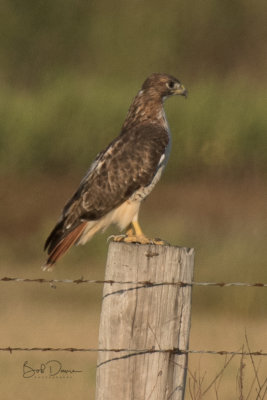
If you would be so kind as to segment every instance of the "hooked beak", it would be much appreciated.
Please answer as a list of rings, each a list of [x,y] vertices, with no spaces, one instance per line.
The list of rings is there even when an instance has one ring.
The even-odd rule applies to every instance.
[[[185,97],[185,99],[188,95],[188,93],[185,87],[181,84],[177,84],[177,88],[176,86],[174,93],[176,95],[181,95]]]

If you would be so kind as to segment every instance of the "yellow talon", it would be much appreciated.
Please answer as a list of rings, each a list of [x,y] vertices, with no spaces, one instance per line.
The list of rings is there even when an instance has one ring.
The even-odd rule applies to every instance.
[[[136,243],[143,244],[147,244],[164,245],[167,243],[160,239],[150,239],[145,236],[138,222],[139,221],[133,221],[132,224],[133,228],[130,228],[127,230],[125,235],[112,235],[107,239],[109,240],[111,239],[116,242]]]
[[[124,235],[110,235],[107,239],[107,243],[110,240],[117,242],[121,242],[124,241],[124,240],[126,236]]]
[[[169,244],[165,241],[158,238],[154,238],[156,239],[152,239],[152,243],[156,245],[165,245]]]
[[[147,238],[143,235],[140,236],[134,235],[130,236],[126,236],[124,239],[124,242],[129,243],[134,243],[147,244],[151,244],[151,240]]]

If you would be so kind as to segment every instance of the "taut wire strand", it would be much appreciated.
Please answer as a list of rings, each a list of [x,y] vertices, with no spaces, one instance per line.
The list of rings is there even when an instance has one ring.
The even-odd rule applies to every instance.
[[[129,284],[135,285],[156,286],[160,285],[164,286],[166,285],[183,287],[186,286],[200,286],[223,287],[229,287],[233,286],[238,287],[267,287],[267,283],[256,282],[252,283],[246,282],[194,282],[196,281],[188,282],[166,282],[140,281],[125,281],[103,280],[93,280],[85,279],[82,277],[74,280],[68,279],[56,279],[34,278],[27,278],[5,277],[0,278],[0,282],[4,282],[7,283],[11,282],[22,283],[38,283],[43,284],[43,283],[52,285],[59,284],[108,284],[131,285]]]
[[[244,351],[232,351],[222,350],[218,351],[212,350],[194,350],[188,349],[188,350],[176,348],[168,349],[131,349],[123,348],[119,349],[113,348],[108,349],[104,348],[75,348],[71,347],[65,348],[41,347],[10,347],[0,347],[0,351],[13,353],[11,352],[23,351],[30,352],[28,351],[57,352],[100,352],[131,353],[135,353],[138,355],[142,354],[165,353],[170,353],[179,355],[188,354],[201,354],[224,355],[257,356],[267,356],[267,352],[261,351],[248,352]]]

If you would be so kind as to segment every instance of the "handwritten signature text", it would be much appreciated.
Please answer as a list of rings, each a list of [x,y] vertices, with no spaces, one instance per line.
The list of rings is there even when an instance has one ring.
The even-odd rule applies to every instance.
[[[69,369],[63,368],[62,364],[60,361],[56,360],[49,360],[48,362],[42,363],[37,367],[39,368],[34,368],[30,363],[29,361],[25,361],[23,365],[23,378],[31,378],[35,377],[40,378],[66,377],[70,377],[77,373],[81,373],[82,371],[81,370]]]

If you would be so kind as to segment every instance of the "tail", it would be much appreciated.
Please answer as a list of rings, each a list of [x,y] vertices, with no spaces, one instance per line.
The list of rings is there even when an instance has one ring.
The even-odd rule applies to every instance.
[[[87,221],[82,222],[76,227],[68,233],[64,232],[63,225],[65,221],[60,221],[56,226],[47,239],[45,245],[45,250],[48,249],[48,258],[46,262],[42,267],[42,271],[51,271],[53,266],[60,257],[64,255],[71,246],[77,242],[83,233],[87,225]]]

